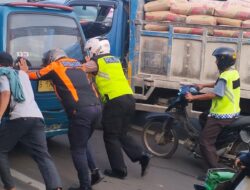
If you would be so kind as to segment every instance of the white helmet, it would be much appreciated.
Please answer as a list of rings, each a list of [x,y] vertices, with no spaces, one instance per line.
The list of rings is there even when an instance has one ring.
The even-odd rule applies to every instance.
[[[64,50],[57,48],[58,49],[53,49],[48,51],[44,53],[43,58],[43,66],[46,66],[52,62],[57,60],[63,57],[67,57],[67,56]]]
[[[90,38],[86,43],[84,48],[84,52],[85,50],[90,58],[91,58],[95,56],[105,54],[109,54],[110,52],[110,44],[108,40],[106,38],[102,37],[93,37],[95,38]]]

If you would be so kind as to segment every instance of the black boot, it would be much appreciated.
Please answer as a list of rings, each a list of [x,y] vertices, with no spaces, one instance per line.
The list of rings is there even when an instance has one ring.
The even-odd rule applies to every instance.
[[[142,157],[139,162],[140,162],[141,166],[141,176],[143,177],[146,173],[147,170],[149,166],[150,159],[150,155],[148,154],[143,154]]]
[[[101,172],[97,167],[96,169],[94,169],[91,173],[91,185],[94,185],[100,182],[104,177]]]
[[[127,170],[125,167],[124,170],[110,169],[108,169],[104,170],[104,174],[110,177],[116,177],[114,178],[124,179],[127,175]]]

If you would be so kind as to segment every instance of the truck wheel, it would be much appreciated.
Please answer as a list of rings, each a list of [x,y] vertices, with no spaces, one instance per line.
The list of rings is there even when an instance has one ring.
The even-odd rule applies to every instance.
[[[156,156],[160,157],[171,158],[177,149],[178,145],[178,139],[177,135],[175,131],[171,126],[169,130],[164,130],[163,122],[151,121],[150,121],[145,124],[143,131],[143,140],[142,138],[145,147],[149,152]]]

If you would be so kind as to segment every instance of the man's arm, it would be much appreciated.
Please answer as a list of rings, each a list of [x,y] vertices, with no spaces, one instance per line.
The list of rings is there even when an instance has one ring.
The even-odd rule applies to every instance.
[[[28,73],[29,77],[29,78],[34,80],[39,79],[46,76],[47,75],[51,73],[54,69],[54,64],[52,63],[41,69],[37,71],[32,71],[28,70],[28,67],[25,59],[21,58],[23,59],[20,59],[19,65],[20,69]]]
[[[213,88],[215,85],[215,83],[208,83],[206,84],[195,84],[195,86],[196,86],[200,89],[198,90],[202,90],[204,88]]]
[[[189,93],[185,96],[188,101],[205,100],[210,100],[216,97],[223,97],[225,93],[226,85],[226,81],[224,79],[220,79],[214,86],[213,92],[211,92],[203,94],[197,95],[193,95],[190,93]],[[212,85],[212,84],[213,83],[209,84]]]
[[[1,92],[0,93],[0,118],[2,118],[8,106],[10,99],[10,91],[3,91]]]
[[[216,97],[216,94],[212,93],[208,93],[197,95],[192,95],[191,93],[187,93],[185,97],[188,101],[204,100],[210,100]]]
[[[93,74],[97,72],[98,72],[98,65],[97,64],[94,60],[90,60],[86,58],[87,62],[82,65],[84,66],[82,66],[84,71],[88,73],[93,73]]]

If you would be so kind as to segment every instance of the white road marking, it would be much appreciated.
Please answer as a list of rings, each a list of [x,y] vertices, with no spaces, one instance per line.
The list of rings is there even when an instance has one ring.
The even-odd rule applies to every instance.
[[[13,176],[14,177],[19,180],[30,186],[35,188],[39,190],[44,190],[46,189],[44,184],[27,176],[13,169],[11,169],[11,173]]]

